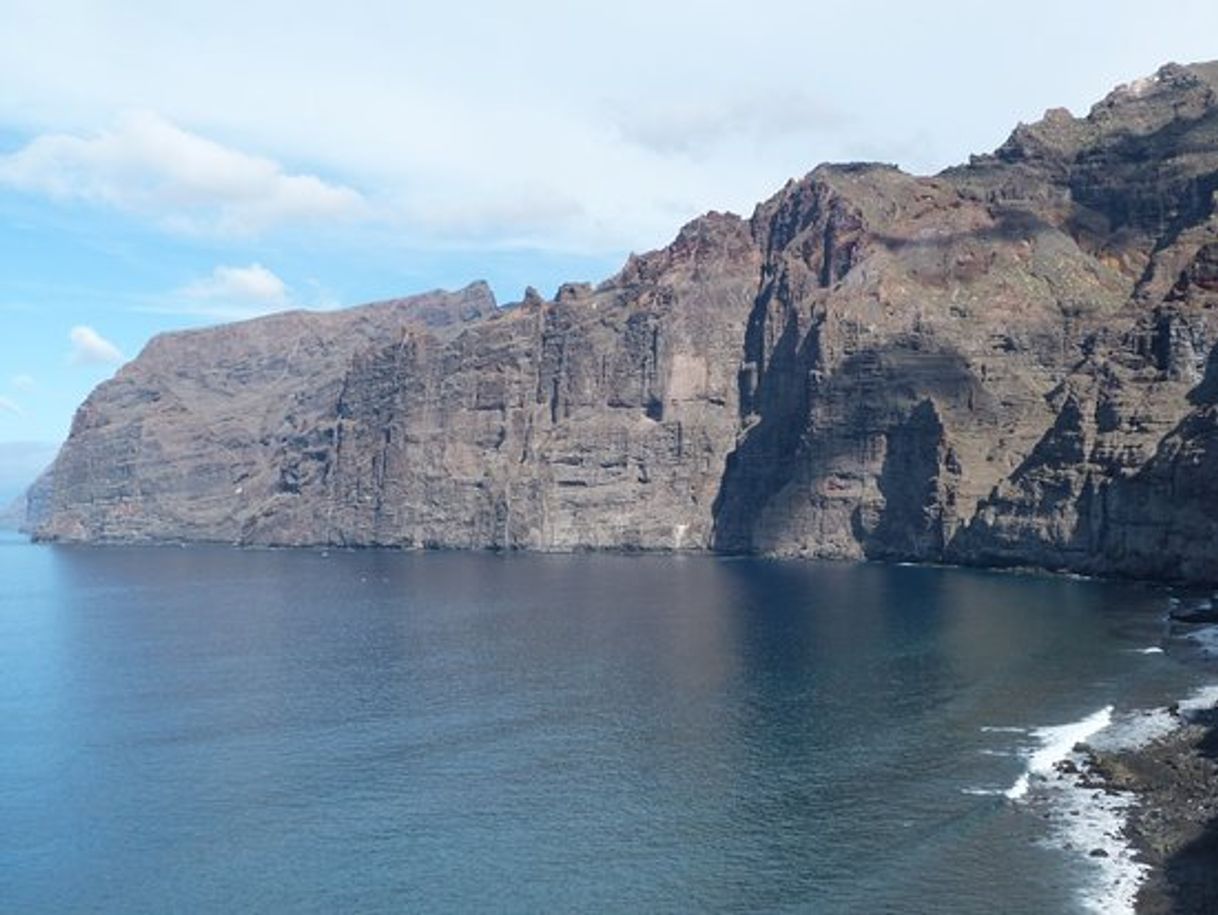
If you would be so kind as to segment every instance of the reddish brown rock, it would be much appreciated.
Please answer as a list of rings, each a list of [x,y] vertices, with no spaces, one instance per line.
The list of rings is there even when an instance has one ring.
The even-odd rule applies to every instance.
[[[1218,518],[1218,370],[1211,359],[1218,292],[1218,65],[1167,66],[1154,77],[1119,89],[1079,120],[1059,110],[1016,130],[1000,150],[934,177],[917,178],[883,165],[822,166],[760,205],[749,220],[713,213],[691,222],[666,249],[633,258],[602,285],[566,284],[550,302],[531,289],[519,305],[497,310],[484,286],[328,314],[296,314],[159,338],[84,404],[35,511],[39,537],[91,541],[170,540],[461,547],[694,549],[1012,565],[1217,581],[1212,518]]]

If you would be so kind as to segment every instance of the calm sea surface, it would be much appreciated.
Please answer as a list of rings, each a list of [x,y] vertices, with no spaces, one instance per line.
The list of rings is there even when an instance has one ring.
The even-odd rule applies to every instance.
[[[12,912],[591,912],[1074,913],[1089,861],[1045,846],[1045,820],[1031,808],[968,791],[1008,788],[1024,769],[1027,735],[1004,730],[1071,723],[1110,703],[1120,709],[1165,703],[1196,685],[1199,674],[1168,654],[1137,654],[1164,641],[1165,593],[1136,586],[938,569],[662,556],[531,556],[154,548],[45,548],[0,539],[0,909]]]

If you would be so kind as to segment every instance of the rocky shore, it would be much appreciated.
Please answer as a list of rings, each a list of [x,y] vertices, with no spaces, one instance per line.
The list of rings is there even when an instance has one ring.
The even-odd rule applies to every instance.
[[[1079,774],[1080,784],[1105,793],[1132,793],[1138,800],[1129,807],[1124,836],[1137,853],[1137,857],[1150,868],[1137,896],[1136,911],[1142,915],[1218,913],[1218,707],[1169,711],[1179,719],[1179,726],[1135,749],[1106,752],[1091,750]]]

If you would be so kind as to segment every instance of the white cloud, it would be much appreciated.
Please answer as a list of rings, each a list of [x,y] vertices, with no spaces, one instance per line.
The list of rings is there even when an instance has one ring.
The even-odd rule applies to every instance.
[[[191,298],[210,299],[235,299],[261,302],[282,303],[287,299],[287,286],[278,276],[257,262],[246,267],[218,266],[207,279],[196,281],[183,288],[183,294]]]
[[[102,204],[149,217],[167,228],[186,232],[253,233],[278,224],[353,218],[366,213],[366,203],[358,192],[307,174],[290,174],[271,159],[244,153],[183,129],[154,113],[140,112],[121,117],[114,128],[87,136],[59,133],[42,133],[16,152],[0,157],[0,184],[60,199]]]
[[[796,136],[811,139],[840,130],[850,123],[845,116],[804,91],[770,91],[749,95],[741,94],[723,97],[698,97],[618,106],[611,114],[626,139],[662,154],[677,153],[709,155],[725,144],[736,142],[766,143],[785,142]]]
[[[17,403],[6,397],[0,396],[0,413],[7,413],[18,416],[23,415],[23,411]]]
[[[71,365],[101,365],[122,363],[125,357],[117,347],[91,327],[83,325],[77,325],[70,330],[69,337],[72,347],[69,359]]]
[[[197,280],[181,289],[181,296],[198,301],[228,303],[232,305],[246,305],[258,308],[282,308],[287,305],[287,284],[260,263],[252,263],[247,267],[217,267],[207,279]]]
[[[292,296],[285,282],[272,271],[257,262],[246,266],[217,266],[209,276],[190,282],[169,295],[168,300],[150,309],[154,310],[227,320],[250,318],[283,310],[293,306]]]
[[[1115,85],[1154,71],[1164,61],[1213,57],[1218,8],[1211,0],[1178,0],[1177,15],[1148,17],[1136,0],[1026,0],[1019,18],[966,0],[897,4],[882,0],[825,5],[794,0],[620,0],[612,4],[575,4],[562,0],[405,4],[391,0],[351,0],[342,4],[295,0],[212,0],[208,4],[100,3],[83,0],[24,0],[5,4],[0,39],[0,124],[10,132],[43,136],[5,161],[13,181],[146,214],[161,224],[241,229],[365,212],[377,216],[366,240],[386,251],[465,245],[468,250],[524,244],[605,254],[664,243],[683,220],[707,208],[744,210],[820,162],[862,155],[929,172],[1000,145],[1014,124],[1061,104],[1082,111]],[[136,108],[163,116],[96,132],[113,113]],[[236,153],[203,137],[217,138],[279,161]],[[345,186],[369,189],[366,201]]]
[[[33,390],[36,386],[36,381],[30,374],[18,374],[11,379],[10,384],[16,390],[26,392]]]

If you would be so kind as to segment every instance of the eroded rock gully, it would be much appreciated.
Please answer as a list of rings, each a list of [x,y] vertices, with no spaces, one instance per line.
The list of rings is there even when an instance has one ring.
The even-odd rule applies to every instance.
[[[600,286],[567,284],[549,301],[530,289],[520,303],[499,308],[485,284],[323,314],[294,313],[158,338],[83,404],[54,468],[32,493],[29,524],[43,540],[174,541],[536,549],[684,549],[1009,565],[1218,582],[1218,359],[1213,348],[1218,297],[1218,64],[1164,67],[1156,76],[1117,90],[1081,119],[1059,110],[1017,130],[998,151],[932,177],[914,177],[884,165],[822,166],[760,205],[749,220],[713,212],[687,225],[668,248],[635,258]]]

